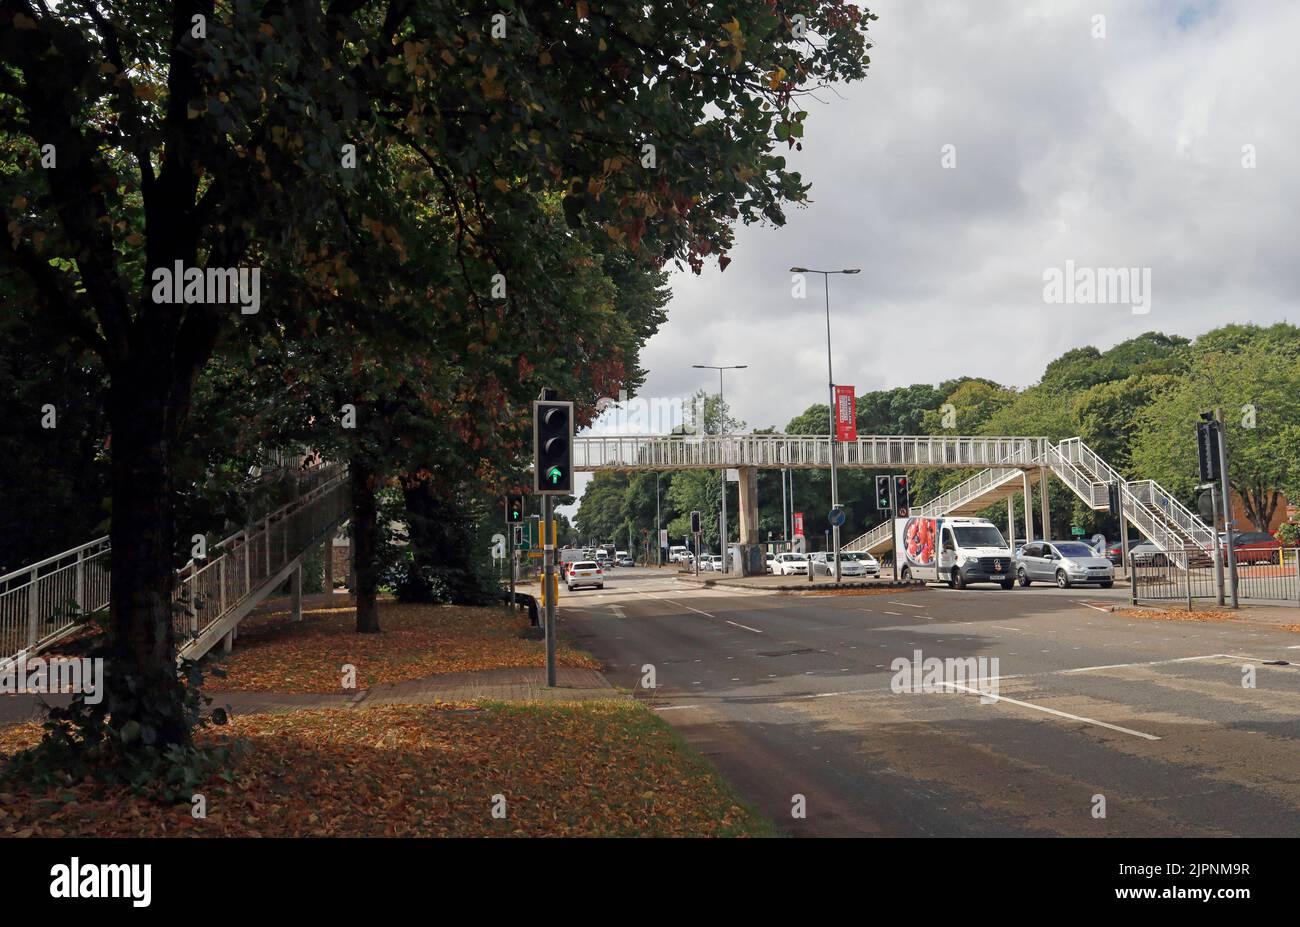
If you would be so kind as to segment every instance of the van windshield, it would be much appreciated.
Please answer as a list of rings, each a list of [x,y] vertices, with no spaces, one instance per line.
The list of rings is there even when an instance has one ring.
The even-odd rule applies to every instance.
[[[995,548],[1003,548],[1007,546],[998,529],[992,526],[952,526],[958,545],[963,548],[974,548],[978,547]]]

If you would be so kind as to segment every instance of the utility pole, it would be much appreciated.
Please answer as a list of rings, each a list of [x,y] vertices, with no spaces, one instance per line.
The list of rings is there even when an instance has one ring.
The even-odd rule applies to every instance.
[[[721,489],[720,548],[723,572],[729,572],[727,541],[728,543],[727,516],[727,467],[724,453],[721,462]],[[748,365],[698,365],[691,365],[696,369],[710,369],[717,370],[719,374],[719,438],[725,436],[727,421],[726,407],[723,392],[723,372],[729,369],[734,370],[747,369]]]
[[[656,560],[658,567],[662,567],[662,557],[663,549],[660,532],[661,531],[660,504],[660,473],[656,470],[656,513],[655,534],[654,541],[657,552]]]
[[[544,573],[543,578],[543,593],[545,604],[545,643],[547,682],[548,687],[556,687],[556,627],[555,598],[556,586],[553,582],[555,553],[555,535],[552,519],[552,500],[550,495],[543,495],[542,529]]]
[[[831,505],[833,511],[839,508],[836,459],[836,415],[835,388],[832,367],[832,349],[829,304],[829,276],[834,273],[851,274],[860,273],[860,268],[837,270],[816,270],[799,267],[791,267],[791,273],[821,273],[824,279],[828,374],[829,402],[829,447],[830,453]],[[835,582],[841,581],[841,571],[839,555],[840,541],[840,527],[834,524],[833,531],[835,558]]]

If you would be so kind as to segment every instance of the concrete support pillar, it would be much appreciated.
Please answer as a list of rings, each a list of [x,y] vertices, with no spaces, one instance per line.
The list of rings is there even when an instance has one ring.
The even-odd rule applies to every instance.
[[[1049,493],[1049,477],[1050,471],[1044,466],[1040,471],[1039,485],[1040,491],[1040,512],[1041,516],[1043,540],[1048,541],[1052,540],[1051,535],[1051,527]]]
[[[233,650],[234,636],[234,629],[233,629],[223,637],[222,644],[223,653],[229,653]]]
[[[1014,512],[1014,494],[1008,498],[1008,510],[1007,514],[1008,520],[1008,533],[1007,540],[1013,554],[1014,555],[1016,536],[1016,524]]]
[[[1023,501],[1024,506],[1027,542],[1034,540],[1034,522],[1032,498],[1032,490],[1030,476],[1028,471],[1022,471]]]
[[[290,588],[292,599],[292,620],[301,621],[303,616],[302,607],[302,576],[303,572],[300,560],[290,575]]]
[[[737,571],[743,575],[753,575],[766,572],[760,546],[757,468],[739,468],[739,538],[741,550],[741,565]]]

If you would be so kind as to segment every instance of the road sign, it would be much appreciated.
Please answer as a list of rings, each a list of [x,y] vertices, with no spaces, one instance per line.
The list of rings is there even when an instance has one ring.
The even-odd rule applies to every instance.
[[[1071,526],[1071,535],[1074,537],[1083,537],[1086,533],[1084,528],[1080,526]]]
[[[793,532],[796,537],[803,537],[805,533],[804,530],[804,512],[795,512],[793,515]]]
[[[828,514],[828,520],[832,527],[842,527],[846,520],[846,514],[844,508],[833,508]]]

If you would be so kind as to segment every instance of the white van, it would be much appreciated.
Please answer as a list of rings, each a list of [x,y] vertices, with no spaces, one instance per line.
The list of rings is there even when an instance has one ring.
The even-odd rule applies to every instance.
[[[677,545],[669,546],[668,553],[668,560],[673,563],[682,562],[686,557],[689,552],[687,546]]]
[[[947,582],[950,586],[961,589],[973,582],[995,582],[1008,590],[1014,587],[1015,574],[1012,550],[995,525],[988,519],[960,517],[932,518],[917,516],[895,520],[895,536],[902,578]]]

